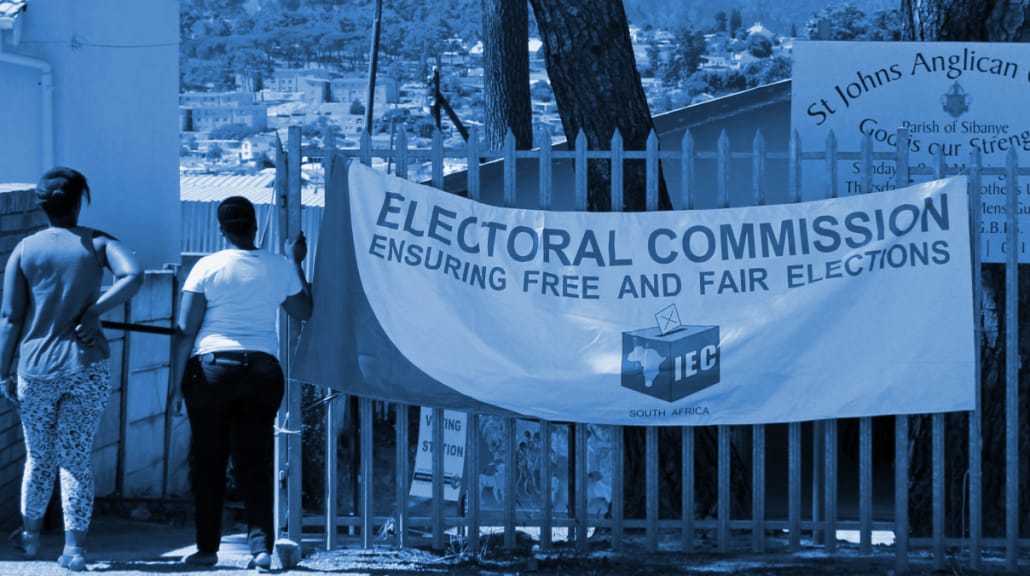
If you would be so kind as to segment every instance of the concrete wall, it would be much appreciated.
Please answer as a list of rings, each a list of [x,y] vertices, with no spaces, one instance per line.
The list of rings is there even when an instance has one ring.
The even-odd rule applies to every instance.
[[[0,145],[0,182],[36,182],[48,164],[70,165],[86,174],[94,194],[94,204],[84,210],[81,223],[108,231],[129,243],[149,268],[158,268],[167,262],[179,262],[178,151],[178,54],[179,0],[107,0],[103,2],[83,2],[75,0],[54,0],[30,3],[30,9],[19,16],[23,28],[19,44],[13,45],[11,32],[3,33],[2,53],[19,55],[49,63],[53,72],[53,135],[52,160],[48,162],[43,131],[45,85],[38,70],[0,60],[0,108],[5,114]]]
[[[7,527],[17,525],[19,512],[20,488],[25,452],[20,420],[17,413],[8,401],[0,399],[0,527]],[[2,286],[3,269],[12,250],[21,238],[47,226],[47,221],[44,213],[35,207],[35,198],[31,189],[0,190],[0,286]]]
[[[133,498],[175,498],[188,496],[187,457],[190,435],[186,417],[166,413],[169,378],[170,341],[168,336],[118,330],[105,330],[113,352],[110,361],[114,387],[95,439],[92,459],[98,499],[116,495]],[[18,525],[20,490],[25,452],[20,418],[7,400],[0,400],[0,529]],[[148,271],[141,291],[128,306],[112,310],[102,320],[165,327],[171,326],[178,282],[176,275],[169,271]],[[23,237],[46,226],[45,214],[36,208],[32,190],[0,186],[0,271],[4,267],[12,249]]]

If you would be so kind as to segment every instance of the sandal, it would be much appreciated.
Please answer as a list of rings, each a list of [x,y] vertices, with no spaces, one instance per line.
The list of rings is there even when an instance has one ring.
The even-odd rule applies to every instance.
[[[71,571],[83,571],[86,567],[85,552],[85,548],[81,547],[77,547],[65,546],[62,554],[58,559],[58,565]]]
[[[8,539],[13,548],[23,553],[27,559],[31,559],[35,558],[38,552],[40,540],[40,536],[39,532],[30,532],[19,529],[12,532]]]

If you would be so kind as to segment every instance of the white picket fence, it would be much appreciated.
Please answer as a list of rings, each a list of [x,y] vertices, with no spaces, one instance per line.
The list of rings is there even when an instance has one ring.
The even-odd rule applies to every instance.
[[[660,533],[678,532],[682,550],[694,550],[704,531],[714,531],[719,552],[731,550],[731,533],[751,532],[751,550],[760,553],[770,548],[770,530],[786,530],[788,551],[800,552],[805,535],[831,555],[837,551],[837,530],[858,530],[861,553],[872,554],[874,530],[893,531],[898,571],[908,566],[910,545],[931,548],[936,566],[944,569],[949,548],[975,570],[981,566],[986,547],[1003,547],[1008,571],[1018,570],[1019,536],[1019,460],[1026,455],[1017,442],[1019,421],[1017,251],[1008,251],[1004,309],[1005,383],[1005,538],[988,539],[983,536],[981,373],[979,364],[982,333],[977,333],[977,410],[963,414],[961,426],[968,427],[968,486],[962,511],[945,507],[945,414],[932,414],[932,537],[925,541],[909,538],[909,416],[894,417],[894,507],[892,520],[874,519],[873,419],[859,418],[858,501],[842,501],[839,492],[838,419],[789,425],[717,426],[717,501],[715,518],[700,518],[695,506],[695,473],[703,473],[695,455],[697,428],[683,427],[680,431],[682,509],[678,518],[659,518],[659,429],[646,428],[646,517],[625,518],[623,508],[625,452],[621,427],[612,427],[612,499],[609,517],[588,514],[587,425],[540,421],[540,477],[551,478],[551,431],[566,425],[572,445],[569,493],[575,495],[568,512],[556,510],[550,490],[543,490],[541,507],[531,513],[517,508],[513,489],[507,489],[500,516],[482,511],[478,490],[466,490],[463,509],[445,511],[442,474],[434,473],[432,508],[428,516],[409,516],[408,405],[391,405],[396,426],[395,515],[378,517],[372,512],[374,466],[373,400],[359,398],[360,454],[360,505],[356,517],[337,515],[336,453],[340,399],[327,402],[326,510],[322,518],[306,518],[303,524],[325,527],[326,546],[336,546],[339,527],[358,529],[367,548],[375,541],[376,527],[392,522],[397,546],[410,545],[409,527],[428,528],[434,548],[444,548],[447,528],[458,527],[471,550],[480,550],[480,527],[502,525],[504,547],[515,547],[515,531],[521,527],[539,528],[541,549],[552,549],[552,528],[566,526],[577,550],[585,552],[590,528],[609,529],[612,549],[623,550],[626,529],[643,529],[647,551],[658,550]],[[529,169],[538,173],[538,206],[549,209],[556,194],[555,175],[561,166],[574,172],[571,188],[577,210],[587,209],[586,163],[594,158],[611,160],[612,210],[621,208],[624,160],[646,161],[646,207],[657,210],[659,161],[665,173],[679,171],[678,204],[689,209],[695,207],[697,174],[714,170],[717,206],[728,206],[731,175],[742,160],[751,162],[753,203],[764,204],[771,185],[766,176],[767,162],[787,163],[786,198],[801,201],[802,168],[818,161],[826,173],[826,197],[838,196],[837,173],[841,162],[859,162],[862,190],[873,190],[873,161],[894,162],[897,183],[963,173],[969,176],[974,231],[979,229],[981,183],[984,177],[1004,176],[1008,191],[1008,246],[1017,245],[1017,190],[1030,173],[1011,149],[1003,166],[984,166],[975,151],[963,167],[947,167],[942,156],[931,166],[911,166],[907,154],[908,131],[899,130],[897,152],[874,152],[871,138],[866,139],[860,151],[840,151],[832,134],[821,151],[805,151],[796,132],[786,150],[768,151],[761,133],[756,131],[751,153],[731,152],[729,138],[723,132],[716,150],[697,150],[688,130],[676,150],[661,150],[653,132],[644,150],[625,150],[616,132],[609,150],[589,150],[581,133],[570,150],[560,146],[517,151],[510,135],[503,150],[481,149],[476,131],[462,149],[444,149],[442,135],[435,133],[429,149],[412,149],[403,130],[391,149],[375,149],[367,133],[357,149],[337,150],[336,158],[357,157],[365,164],[386,165],[403,178],[427,164],[430,183],[443,189],[447,164],[464,164],[467,169],[448,178],[465,178],[464,189],[471,199],[481,198],[481,173],[500,170],[504,205],[517,205],[516,171]],[[731,443],[750,453],[751,517],[731,517]],[[504,483],[510,488],[516,482],[516,421],[507,418]],[[767,511],[767,484],[787,482],[786,515],[771,516]],[[466,485],[477,486],[481,459],[477,441],[470,435],[466,455]],[[979,235],[973,236],[976,318],[983,319]],[[433,445],[443,445],[443,408],[434,406]],[[963,534],[945,533],[945,514],[963,514]],[[786,478],[767,478],[767,465],[781,458],[786,464]],[[786,452],[768,450],[767,434],[783,435],[785,426]],[[479,431],[479,414],[469,414],[468,431]],[[436,451],[433,471],[443,471],[443,451]],[[803,483],[803,469],[811,470],[811,480]],[[803,502],[807,501],[809,514],[803,517]],[[812,437],[803,443],[803,431]]]

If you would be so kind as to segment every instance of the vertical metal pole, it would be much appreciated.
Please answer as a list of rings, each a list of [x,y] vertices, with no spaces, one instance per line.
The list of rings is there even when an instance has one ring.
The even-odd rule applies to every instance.
[[[299,544],[302,538],[302,450],[300,431],[302,427],[301,383],[292,379],[293,346],[299,333],[299,322],[292,319],[284,312],[280,312],[280,360],[286,377],[285,404],[280,410],[281,429],[290,431],[285,436],[285,445],[279,447],[285,450],[286,504],[286,518],[288,537]],[[285,239],[297,237],[301,224],[301,130],[299,126],[289,126],[286,159],[287,170],[285,195],[279,196],[280,222],[277,250],[283,251]]]
[[[611,426],[612,436],[612,468],[613,472],[612,485],[612,547],[614,551],[621,552],[624,548],[623,538],[624,534],[624,491],[625,487],[624,470],[625,457],[624,430],[623,426]]]
[[[693,194],[691,193],[693,181],[694,167],[694,143],[691,132],[688,128],[684,133],[681,143],[681,167],[681,195],[683,206],[686,210],[690,210],[694,209],[694,201]]]
[[[331,397],[326,401],[325,426],[325,478],[326,482],[325,493],[325,521],[326,525],[325,544],[327,550],[333,550],[338,543],[337,532],[337,494],[338,484],[337,461],[337,433],[336,420],[338,408],[336,397]],[[326,394],[336,395],[331,389],[327,389]]]
[[[718,426],[717,475],[717,536],[719,553],[726,553],[728,549],[729,528],[730,520],[730,453],[731,449],[730,438],[730,428],[727,424]]]
[[[541,130],[540,140],[541,144],[539,155],[539,202],[541,209],[547,210],[551,208],[553,195],[552,190],[552,147],[550,143],[550,134],[545,130]]]
[[[658,496],[659,487],[658,482],[658,428],[653,426],[648,426],[645,430],[645,489],[646,521],[646,551],[651,552],[657,551],[658,535],[658,517],[659,513]]]
[[[695,437],[694,428],[685,426],[681,428],[682,445],[681,450],[682,480],[682,545],[683,551],[688,553],[693,551],[694,544],[695,507],[694,503],[695,481],[695,466],[694,462],[695,450]]]
[[[909,536],[908,503],[909,462],[908,453],[908,415],[897,415],[895,434],[895,534],[896,572],[901,573],[906,572],[908,564],[907,560]],[[896,176],[895,185],[900,188],[908,185],[910,180],[909,169],[909,136],[907,128],[897,129],[896,161]]]
[[[800,551],[801,533],[801,509],[802,445],[801,422],[790,422],[788,426],[788,514],[789,536],[789,548],[792,553]]]
[[[658,150],[659,140],[654,130],[652,129],[646,141],[645,164],[645,209],[648,211],[655,211],[658,209],[659,175],[659,161]]]
[[[515,547],[515,502],[517,498],[516,473],[516,433],[515,418],[507,417],[503,419],[504,427],[505,454],[504,489],[505,496],[503,516],[504,522],[503,545],[504,549],[512,551]]]
[[[382,0],[375,0],[372,31],[372,44],[370,54],[370,61],[366,108],[365,121],[365,132],[370,134],[372,129],[374,103],[375,97],[375,85],[377,73],[379,45],[380,45],[382,10]]]
[[[827,552],[833,554],[836,550],[836,527],[837,505],[837,436],[838,422],[835,418],[825,422],[825,516],[825,545]]]
[[[395,529],[397,537],[397,545],[401,548],[407,547],[408,509],[408,496],[411,477],[409,461],[409,405],[398,403],[395,407],[395,431],[396,481],[397,515]]]
[[[503,193],[504,205],[508,207],[514,207],[516,203],[517,183],[517,176],[516,141],[513,132],[509,129],[506,134],[504,140],[503,181]]]
[[[480,415],[476,412],[469,413],[466,435],[466,444],[468,456],[464,483],[466,495],[468,536],[469,547],[473,554],[478,553],[480,546],[480,509],[479,474],[481,466],[481,458],[479,448],[479,421]]]
[[[433,408],[432,437],[432,496],[431,510],[432,518],[432,546],[434,550],[441,550],[444,546],[444,479],[446,471],[444,465],[444,429],[445,413],[442,408]]]
[[[467,181],[468,195],[469,199],[478,201],[480,198],[480,150],[479,131],[477,125],[470,127],[470,137],[467,143]]]
[[[717,207],[723,208],[731,206],[728,195],[729,181],[729,177],[731,162],[731,154],[730,141],[728,135],[725,130],[722,130],[717,143],[717,164],[716,179]]]
[[[1018,569],[1019,507],[1019,351],[1019,316],[1018,289],[1019,239],[1018,230],[1019,200],[1017,159],[1016,148],[1010,148],[1007,157],[1006,225],[1005,298],[1005,342],[1006,420],[1005,424],[1006,438],[1006,570],[1013,571]]]
[[[896,415],[895,420],[895,534],[896,572],[900,574],[907,570],[908,538],[909,525],[908,520],[908,483],[909,479],[908,436],[908,415]]]
[[[969,415],[969,505],[970,569],[979,570],[981,562],[982,508],[982,440],[981,433],[982,369],[983,321],[983,297],[981,255],[981,189],[982,183],[981,158],[979,149],[974,149],[970,155],[969,195],[970,199],[973,292],[975,347],[974,355],[975,397],[975,408]]]
[[[545,552],[549,551],[552,546],[553,495],[552,480],[554,478],[552,460],[552,423],[545,420],[540,422],[541,444],[541,485],[544,495],[540,542],[541,550]]]
[[[369,550],[373,545],[375,520],[374,515],[374,462],[373,401],[367,398],[359,398],[360,442],[359,454],[360,466],[360,478],[361,508],[360,513],[361,519],[362,547]]]
[[[859,467],[860,501],[859,505],[860,519],[860,552],[867,555],[872,553],[872,542],[871,537],[872,529],[873,471],[872,438],[872,418],[864,417],[859,420],[860,426]]]
[[[576,138],[575,144],[574,161],[574,209],[578,211],[586,211],[588,203],[588,176],[587,172],[588,168],[587,157],[587,139],[584,132],[580,131]]]
[[[872,515],[873,481],[872,434],[872,420],[869,416],[860,418],[859,476],[860,500],[859,505],[860,527],[860,550],[862,554],[872,554]],[[873,152],[872,133],[867,133],[862,140],[861,158],[862,168],[862,193],[868,193],[872,191],[873,176],[872,170]]]
[[[765,498],[765,475],[766,429],[764,425],[753,425],[752,430],[752,442],[753,446],[752,459],[752,469],[753,473],[752,486],[752,546],[755,553],[765,552],[765,517],[766,513]]]
[[[588,463],[587,442],[589,433],[587,424],[575,423],[575,430],[575,533],[575,548],[577,552],[585,552],[588,547],[587,537],[588,525],[587,501],[588,491]]]
[[[944,435],[945,425],[944,414],[935,412],[932,416],[932,525],[934,560],[935,570],[943,570],[945,566],[945,441]]]
[[[624,204],[624,191],[623,140],[619,131],[616,129],[610,143],[611,167],[611,178],[610,211],[615,212],[619,212],[623,210]]]
[[[818,544],[823,542],[824,531],[819,528],[822,524],[823,516],[822,509],[824,501],[823,483],[825,476],[825,452],[824,448],[825,432],[825,421],[812,421],[812,430],[813,445],[812,452],[812,505],[811,516],[813,528],[813,544]]]

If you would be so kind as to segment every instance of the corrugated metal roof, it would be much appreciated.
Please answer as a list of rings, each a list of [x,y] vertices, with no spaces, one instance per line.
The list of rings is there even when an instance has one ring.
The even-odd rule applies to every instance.
[[[31,190],[35,188],[35,184],[19,183],[4,183],[0,182],[0,193],[3,193],[15,191]]]
[[[245,197],[255,204],[274,204],[274,190],[275,176],[273,172],[254,175],[180,175],[180,197],[181,201],[206,202],[219,202],[228,197],[237,195]],[[302,204],[306,206],[324,206],[324,195],[321,191],[310,186],[304,186],[301,193]]]
[[[13,27],[15,21],[20,14],[26,10],[27,6],[27,1],[0,1],[0,29],[9,29]]]

